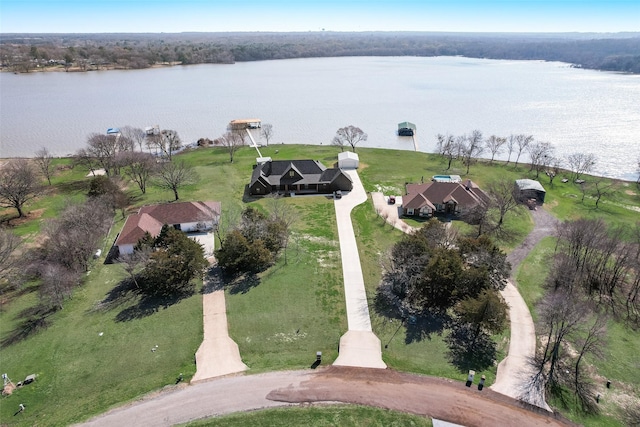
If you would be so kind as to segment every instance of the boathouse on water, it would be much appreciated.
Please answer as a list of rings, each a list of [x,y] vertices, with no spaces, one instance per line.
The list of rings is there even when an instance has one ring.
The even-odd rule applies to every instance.
[[[237,120],[233,120],[229,123],[228,130],[235,130],[256,129],[261,128],[261,119],[238,119]]]
[[[406,122],[399,123],[398,126],[398,135],[401,136],[413,136],[416,131],[416,125],[412,123],[408,122],[404,121]]]

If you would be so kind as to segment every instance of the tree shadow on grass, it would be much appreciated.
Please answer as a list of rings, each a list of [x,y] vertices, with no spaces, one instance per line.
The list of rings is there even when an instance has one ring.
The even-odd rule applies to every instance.
[[[476,326],[471,324],[466,323],[464,324],[458,324],[453,327],[450,334],[446,339],[449,348],[448,357],[452,364],[462,372],[466,372],[471,369],[477,371],[481,371],[493,366],[497,353],[497,348],[496,344],[489,335],[482,331],[476,332]]]
[[[261,282],[260,278],[254,274],[246,274],[235,279],[236,280],[229,284],[229,292],[232,294],[245,294],[249,292],[253,288],[258,286]]]
[[[62,193],[69,193],[74,194],[78,192],[87,192],[89,188],[90,180],[91,176],[85,180],[78,180],[67,182],[60,183],[56,185],[57,190]]]
[[[408,344],[425,340],[431,340],[431,335],[436,334],[440,337],[450,321],[449,315],[437,313],[424,313],[424,314],[413,316],[409,316],[405,321],[406,328],[405,343]]]
[[[115,317],[116,322],[124,322],[144,318],[158,312],[161,308],[165,309],[195,294],[192,288],[184,292],[160,296],[144,294],[135,284],[132,278],[125,278],[114,287],[97,306],[98,310],[110,311],[126,305]]]
[[[3,348],[15,344],[24,340],[38,332],[47,328],[50,324],[48,317],[57,311],[55,309],[41,304],[39,304],[32,307],[27,308],[21,311],[16,317],[18,319],[22,319],[22,321],[0,341],[0,344]]]
[[[403,303],[402,299],[393,293],[390,286],[384,285],[378,289],[372,305],[376,313],[388,319],[394,319],[399,320],[404,324],[406,329],[405,338],[405,343],[408,344],[425,340],[430,340],[432,334],[442,335],[443,332],[448,326],[451,321],[450,317],[445,313],[426,311],[417,313],[409,308]]]
[[[145,318],[157,312],[161,309],[165,309],[173,305],[178,303],[184,299],[194,295],[194,290],[192,290],[165,296],[155,296],[140,294],[140,298],[136,304],[126,308],[121,311],[116,315],[115,320],[118,322],[123,322]]]

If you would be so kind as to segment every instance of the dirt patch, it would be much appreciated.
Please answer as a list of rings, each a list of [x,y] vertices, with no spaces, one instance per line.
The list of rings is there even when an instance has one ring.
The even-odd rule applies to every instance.
[[[309,381],[302,382],[299,387],[288,387],[274,390],[266,397],[271,400],[295,403],[330,401],[366,405],[441,419],[464,425],[489,426],[502,425],[555,426],[576,425],[555,414],[542,410],[537,410],[513,399],[486,388],[479,392],[477,385],[467,388],[463,382],[398,372],[388,369],[370,369],[333,366],[323,370]]]
[[[4,223],[10,227],[15,227],[37,219],[41,217],[45,211],[45,209],[37,209],[28,212],[22,217],[9,217],[3,220]]]
[[[632,196],[636,196],[637,194],[637,193],[631,190],[625,190],[625,194]]]

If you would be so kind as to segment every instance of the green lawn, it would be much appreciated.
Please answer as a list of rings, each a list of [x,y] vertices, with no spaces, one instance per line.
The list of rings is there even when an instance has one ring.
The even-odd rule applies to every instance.
[[[100,303],[125,274],[119,266],[94,263],[85,283],[65,304],[65,308],[48,318],[49,327],[18,343],[0,348],[0,370],[16,382],[33,372],[39,376],[36,382],[18,390],[0,404],[0,425],[67,425],[159,388],[172,385],[180,372],[188,379],[195,371],[193,356],[202,339],[201,297],[197,294],[167,307],[156,307],[157,311],[140,308],[136,299],[120,299],[120,304],[107,307]],[[322,196],[283,199],[297,219],[285,258],[254,280],[228,287],[227,302],[230,333],[251,373],[270,370],[306,368],[313,363],[316,351],[321,351],[327,363],[336,358],[338,341],[347,328],[340,256],[332,201]],[[249,204],[267,209],[268,202],[244,197],[257,152],[249,147],[239,150],[232,165],[224,149],[198,149],[179,155],[195,167],[200,177],[199,183],[180,189],[180,200],[221,200],[223,222],[232,220]],[[383,358],[391,368],[463,380],[464,376],[447,361],[443,339],[437,332],[409,341],[405,330],[371,309],[373,329],[383,343]],[[417,182],[443,172],[445,165],[439,156],[401,151],[358,148],[362,166],[359,172],[367,191],[402,194],[405,182]],[[73,200],[82,200],[87,190],[86,170],[68,168],[69,160],[56,160],[58,169],[46,194],[25,207],[31,214],[28,221],[15,221],[12,209],[0,209],[0,221],[10,221],[13,230],[33,244],[45,220],[54,217]],[[381,264],[388,249],[401,237],[401,233],[376,216],[370,200],[354,210],[353,217],[368,298],[372,300],[381,276]],[[631,187],[618,182],[616,190],[600,209],[594,209],[592,199],[577,203],[571,184],[553,185],[547,199],[555,214],[565,219],[574,214],[599,216],[626,226],[637,220],[637,213],[619,205],[640,205]],[[32,284],[18,292],[1,295],[0,339],[5,339],[37,303],[37,286]],[[261,148],[262,155],[278,159],[319,159],[328,167],[337,161],[337,147],[279,145]],[[474,180],[482,186],[497,176],[512,179],[529,176],[525,168],[497,163],[480,162],[472,166],[468,177],[459,167],[446,172]],[[639,373],[638,366],[629,364],[640,344],[632,336],[624,350],[611,355],[616,364],[602,371],[616,379],[629,369]],[[134,184],[127,189],[133,201],[130,212],[145,204],[171,201],[174,195],[151,185],[143,196]],[[521,210],[506,223],[516,237],[499,243],[507,250],[518,245],[532,225],[527,211]],[[117,213],[110,235],[103,240],[104,254],[124,222]],[[528,304],[536,295],[535,286],[541,279],[531,278],[531,286],[520,284]],[[24,417],[12,417],[20,402],[29,408]],[[542,257],[523,263],[520,274],[541,261]],[[496,338],[503,351],[509,331]],[[490,384],[494,380],[495,371],[485,373]],[[624,339],[624,331],[619,331],[615,337]]]
[[[88,276],[87,284],[75,292],[72,300],[67,301],[63,309],[49,319],[50,326],[21,342],[4,348],[0,352],[0,370],[7,373],[15,383],[32,374],[37,374],[36,381],[15,391],[12,396],[3,398],[0,413],[2,425],[67,425],[153,390],[172,384],[180,372],[189,377],[195,373],[193,356],[202,339],[202,298],[197,294],[168,307],[156,307],[157,311],[126,321],[119,321],[115,318],[129,308],[135,314],[136,300],[127,300],[114,307],[102,308],[100,303],[125,274],[118,265],[95,264]],[[2,336],[17,326],[21,312],[36,303],[36,292],[31,292],[4,308],[0,318]],[[12,417],[19,403],[23,403],[28,409],[21,417]],[[158,344],[157,352],[150,350]]]
[[[247,426],[260,427],[281,427],[298,426],[331,427],[335,426],[346,427],[427,427],[432,426],[432,421],[424,417],[382,409],[352,405],[337,405],[333,406],[314,406],[306,408],[295,407],[289,408],[268,409],[244,414],[235,414],[188,423],[188,427],[205,427],[209,426],[222,427],[243,427]]]

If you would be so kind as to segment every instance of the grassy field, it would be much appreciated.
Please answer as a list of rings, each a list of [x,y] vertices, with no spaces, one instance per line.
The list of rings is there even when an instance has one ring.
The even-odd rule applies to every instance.
[[[352,405],[337,405],[335,406],[315,406],[304,408],[295,407],[291,408],[271,409],[253,412],[248,414],[236,414],[189,423],[187,427],[244,427],[248,425],[255,427],[275,427],[304,426],[329,427],[333,426],[350,427],[428,427],[433,425],[430,419],[419,416],[381,409]]]
[[[202,338],[201,297],[197,294],[169,306],[141,307],[135,298],[120,297],[115,304],[102,303],[125,274],[119,266],[94,263],[85,283],[59,312],[48,318],[49,327],[16,344],[0,348],[0,372],[7,372],[15,383],[31,373],[39,375],[37,381],[0,401],[0,425],[67,425],[162,387],[171,386],[180,372],[188,379],[195,371],[193,356]],[[316,351],[322,351],[327,364],[336,359],[338,340],[347,329],[340,258],[333,202],[325,197],[304,197],[284,199],[297,219],[285,258],[254,280],[233,284],[227,290],[227,305],[230,330],[251,373],[270,370],[306,368],[314,362]],[[249,204],[268,210],[268,202],[246,198],[244,189],[249,180],[256,155],[255,150],[246,147],[237,153],[233,164],[223,149],[199,149],[179,155],[197,169],[199,183],[180,189],[180,200],[221,200],[223,221],[231,221]],[[443,337],[435,327],[431,334],[415,336],[371,308],[373,329],[383,343],[383,358],[391,368],[458,379],[465,377],[448,362]],[[360,175],[367,190],[402,195],[405,182],[417,182],[443,172],[445,165],[439,156],[382,149],[357,149],[362,163]],[[46,194],[27,206],[28,220],[15,220],[11,209],[0,209],[0,219],[33,245],[46,219],[56,217],[71,201],[82,200],[87,189],[86,171],[68,168],[69,160],[56,160],[57,172]],[[547,200],[554,214],[564,219],[579,215],[604,218],[617,224],[630,225],[637,219],[637,212],[623,206],[640,205],[632,186],[612,180],[611,196],[596,210],[592,198],[581,203],[572,184],[558,184],[548,190]],[[402,234],[376,216],[370,200],[354,210],[353,216],[367,293],[371,302],[381,277],[381,259]],[[3,294],[0,315],[0,340],[14,332],[37,302],[37,287],[32,285],[12,294]],[[336,147],[279,145],[261,148],[262,155],[278,159],[320,159],[327,167],[338,161]],[[524,167],[483,162],[473,165],[468,176],[458,167],[448,171],[485,185],[496,177],[512,179],[528,176]],[[500,243],[505,250],[515,247],[532,227],[528,212],[522,209],[509,218],[507,225],[515,237]],[[145,204],[172,201],[172,193],[151,186],[144,196],[132,184],[128,189],[133,201],[130,212]],[[528,304],[535,297],[541,277],[535,276],[523,288]],[[104,239],[103,254],[108,249],[124,221],[117,213],[110,235]],[[635,341],[618,354],[621,360],[633,360]],[[522,264],[521,273],[544,260],[541,255]],[[24,417],[12,417],[20,402],[29,408]],[[496,338],[504,352],[509,331]],[[612,379],[625,373],[610,366]],[[489,384],[494,380],[495,370],[486,373]],[[150,352],[157,343],[159,351]]]

